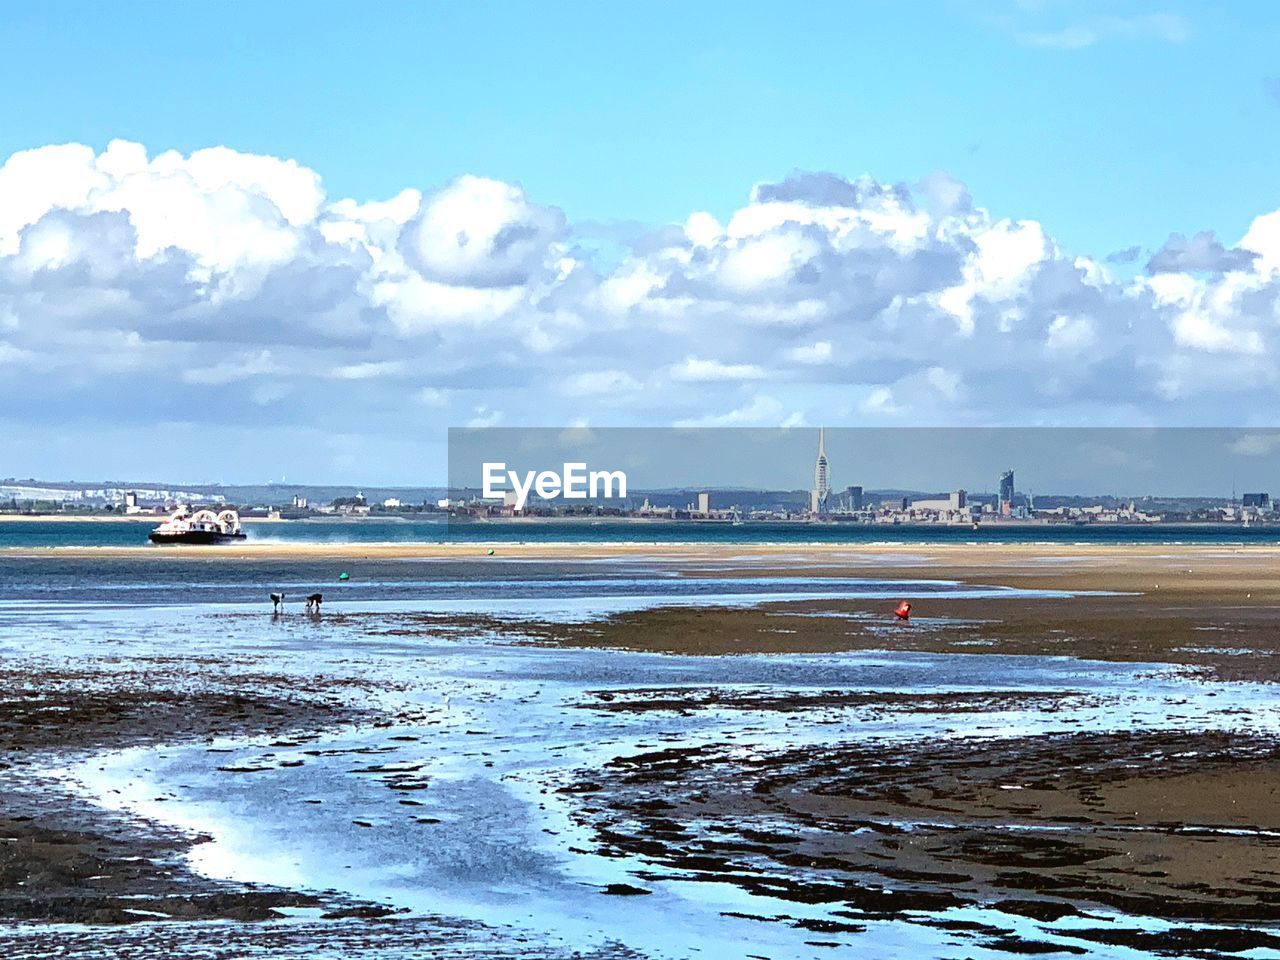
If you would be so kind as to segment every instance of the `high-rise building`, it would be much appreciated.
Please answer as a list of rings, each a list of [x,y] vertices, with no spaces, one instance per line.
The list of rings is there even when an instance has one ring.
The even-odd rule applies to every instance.
[[[1006,470],[1000,476],[998,502],[998,510],[1001,515],[1008,516],[1012,514],[1014,494],[1014,470]]]
[[[703,516],[708,516],[710,512],[709,492],[699,492],[697,500],[697,512]]]
[[[818,454],[815,465],[815,478],[812,505],[815,513],[826,513],[830,491],[830,479],[829,464],[825,452],[825,429],[820,427]]]
[[[862,486],[851,486],[847,488],[846,495],[848,503],[847,509],[854,512],[861,511],[864,507],[864,494]]]
[[[1270,511],[1271,507],[1271,500],[1268,493],[1264,492],[1260,493],[1242,493],[1242,506],[1245,508],[1253,508],[1265,512]]]

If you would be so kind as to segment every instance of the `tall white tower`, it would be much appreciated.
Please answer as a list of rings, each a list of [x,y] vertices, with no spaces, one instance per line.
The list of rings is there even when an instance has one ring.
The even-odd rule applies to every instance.
[[[818,453],[815,465],[815,480],[813,492],[813,512],[818,513],[826,513],[828,500],[831,487],[829,464],[825,451],[825,428],[820,427]]]

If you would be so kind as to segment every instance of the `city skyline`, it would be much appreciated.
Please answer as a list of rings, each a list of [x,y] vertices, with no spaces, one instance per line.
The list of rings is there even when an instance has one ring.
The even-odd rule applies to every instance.
[[[280,477],[240,483],[169,476],[81,477],[14,475],[0,481],[0,486],[48,484],[76,488],[280,488],[356,488],[414,490],[479,487],[481,462],[510,455],[557,468],[565,460],[591,458],[626,467],[638,480],[632,486],[641,491],[681,490],[816,491],[819,471],[813,447],[820,442],[829,498],[840,498],[852,486],[867,490],[943,494],[963,490],[974,496],[999,496],[1005,472],[1014,473],[1018,495],[1217,498],[1230,501],[1245,493],[1280,489],[1280,430],[1174,428],[1154,430],[1114,428],[821,428],[758,429],[570,428],[494,428],[451,430],[453,458],[448,478],[440,467],[433,478],[417,483],[344,482],[304,477]],[[834,455],[827,456],[827,440],[834,435]]]
[[[822,427],[828,479],[833,496],[851,486],[939,493],[963,489],[975,493],[998,493],[1000,473],[1014,470],[1019,494],[1230,497],[1231,493],[1280,487],[1280,430],[1170,428],[1153,430],[1108,428],[870,428]],[[815,490],[815,456],[820,427],[807,428],[601,428],[597,429],[497,428],[450,430],[448,487],[478,487],[482,462],[504,460],[527,468],[559,467],[565,460],[588,460],[594,467],[625,468],[635,489],[696,489]]]

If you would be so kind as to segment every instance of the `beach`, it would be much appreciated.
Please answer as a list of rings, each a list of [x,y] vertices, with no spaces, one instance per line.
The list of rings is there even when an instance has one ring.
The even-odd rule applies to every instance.
[[[1280,548],[1262,545],[402,544],[252,544],[225,548],[12,548],[0,552],[0,738],[6,753],[0,944],[7,956],[237,956],[252,950],[311,957],[321,945],[393,958],[424,950],[440,956],[824,956],[846,948],[881,956],[1146,955],[1267,956],[1280,949],[1279,709],[1272,702],[1280,640]],[[323,589],[325,613],[303,615],[301,598]],[[272,617],[265,593],[284,589],[286,614]],[[902,599],[913,603],[911,623],[895,623],[891,610]]]
[[[693,538],[683,541],[559,541],[539,539],[535,528],[522,540],[493,539],[462,542],[311,541],[250,540],[242,544],[211,546],[138,544],[104,547],[69,545],[2,547],[0,555],[51,554],[68,557],[127,557],[162,556],[174,559],[247,558],[408,559],[464,559],[492,554],[507,559],[542,560],[621,560],[650,557],[670,564],[738,562],[769,565],[781,571],[799,565],[803,570],[830,568],[895,568],[926,563],[940,570],[990,571],[1004,575],[1113,576],[1178,568],[1177,564],[1197,560],[1215,570],[1227,568],[1238,575],[1256,566],[1264,576],[1266,565],[1280,562],[1280,543],[1233,543],[1228,536],[1220,542],[1184,544],[1171,539],[1152,543],[1043,542],[897,543],[890,540],[865,543],[806,541],[802,531],[781,542],[716,543]],[[358,525],[376,525],[379,521],[354,521]],[[1060,572],[1048,569],[1053,564],[1064,567]],[[1028,560],[1037,566],[1025,570]]]

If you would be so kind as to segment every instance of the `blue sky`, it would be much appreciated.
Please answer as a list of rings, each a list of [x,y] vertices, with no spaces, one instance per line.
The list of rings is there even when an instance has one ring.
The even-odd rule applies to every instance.
[[[428,189],[466,171],[518,182],[541,201],[562,207],[573,220],[681,221],[694,208],[724,216],[743,202],[751,185],[803,168],[910,181],[938,168],[957,176],[997,214],[1042,219],[1072,249],[1102,253],[1136,244],[1158,246],[1169,232],[1211,229],[1238,238],[1259,210],[1280,206],[1280,96],[1267,86],[1280,75],[1280,19],[1267,3],[951,2],[927,3],[419,3],[377,7],[333,2],[246,4],[6,4],[0,80],[12,94],[0,102],[0,153],[69,140],[101,147],[116,136],[183,151],[216,144],[296,159],[320,171],[331,194],[366,199],[389,196],[408,184]],[[1071,50],[1035,44],[1035,36],[1059,34],[1070,47],[1072,30],[1085,31]]]
[[[0,17],[0,347],[0,439],[15,475],[407,483],[439,480],[448,426],[1278,426],[1280,391],[1280,15],[1263,3],[1202,4],[1136,0],[942,0],[932,3],[430,3],[4,4]],[[154,435],[210,437],[210,443],[156,445]]]

